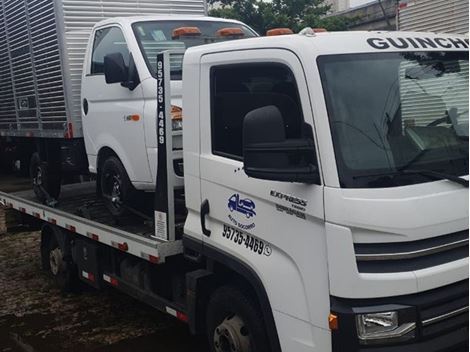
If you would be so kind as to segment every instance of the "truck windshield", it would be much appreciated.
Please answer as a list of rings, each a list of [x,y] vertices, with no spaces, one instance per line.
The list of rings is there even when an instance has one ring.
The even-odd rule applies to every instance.
[[[257,34],[248,27],[238,23],[219,21],[204,21],[198,20],[182,21],[156,21],[138,22],[133,25],[133,30],[150,71],[155,77],[156,65],[156,57],[158,52],[170,50],[171,79],[176,80],[182,80],[182,65],[184,52],[190,47],[223,41],[246,38],[257,36]]]
[[[319,57],[318,62],[326,101],[341,188],[367,188],[390,187],[421,183],[468,174],[469,78],[468,52],[408,52],[402,53],[359,54],[326,56]]]

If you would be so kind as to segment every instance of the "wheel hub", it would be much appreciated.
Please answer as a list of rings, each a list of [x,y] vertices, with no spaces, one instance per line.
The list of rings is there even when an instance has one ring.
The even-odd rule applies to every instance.
[[[43,176],[42,173],[42,169],[41,167],[37,167],[35,176],[33,178],[33,184],[36,186],[41,186],[42,184],[42,180]]]
[[[59,247],[54,249],[50,251],[49,259],[50,269],[53,275],[56,276],[60,271],[62,267],[63,263],[63,256],[61,251]]]
[[[116,175],[114,176],[113,177],[113,181],[111,193],[111,200],[114,206],[116,207],[120,207],[121,203],[121,185],[120,178]]]
[[[216,352],[250,352],[250,339],[248,331],[245,324],[241,318],[235,315],[225,319],[214,331],[214,345]]]

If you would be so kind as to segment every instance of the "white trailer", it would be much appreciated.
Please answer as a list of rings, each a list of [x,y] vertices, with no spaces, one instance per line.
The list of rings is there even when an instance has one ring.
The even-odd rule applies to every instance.
[[[403,31],[414,31],[444,33],[448,33],[469,34],[469,22],[468,18],[469,8],[469,2],[466,0],[400,0],[398,8],[398,30]]]

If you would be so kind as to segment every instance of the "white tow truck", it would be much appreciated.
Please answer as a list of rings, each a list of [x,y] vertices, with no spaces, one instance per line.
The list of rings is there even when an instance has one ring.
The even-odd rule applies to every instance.
[[[468,39],[459,36],[404,32],[315,33],[306,29],[303,34],[251,39],[193,47],[186,51],[183,66],[183,135],[184,191],[177,191],[173,160],[174,153],[170,104],[170,62],[168,53],[159,53],[152,64],[156,79],[153,125],[157,143],[155,160],[147,160],[157,171],[153,218],[136,212],[115,219],[97,197],[93,182],[64,186],[62,197],[55,208],[38,203],[31,192],[0,193],[2,204],[42,221],[42,264],[64,289],[71,289],[77,278],[99,289],[108,284],[188,323],[192,333],[207,335],[211,351],[232,352],[465,351],[468,345]],[[105,92],[130,83],[120,60],[104,60]],[[132,132],[121,137],[140,143]],[[148,158],[145,153],[132,155],[133,159]],[[85,82],[83,96],[91,94]],[[135,65],[148,65],[139,59]],[[113,110],[125,103],[116,102]]]

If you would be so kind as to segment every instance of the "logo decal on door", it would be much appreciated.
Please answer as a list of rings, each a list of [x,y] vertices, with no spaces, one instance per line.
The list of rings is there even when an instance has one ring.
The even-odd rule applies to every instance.
[[[240,228],[247,230],[251,229],[255,227],[255,223],[249,220],[256,216],[255,207],[256,207],[255,202],[248,198],[242,199],[239,194],[233,194],[228,200],[228,209],[232,213],[227,216],[232,223]],[[236,216],[235,213],[239,213]]]

